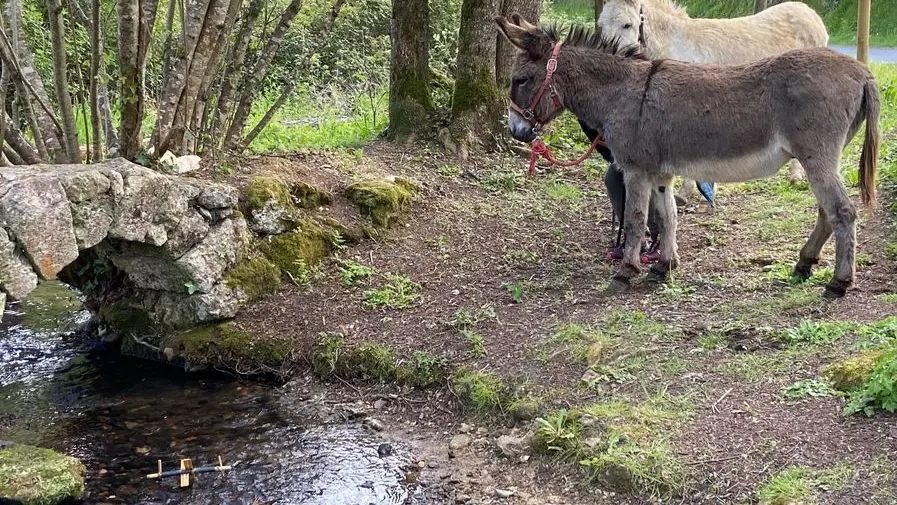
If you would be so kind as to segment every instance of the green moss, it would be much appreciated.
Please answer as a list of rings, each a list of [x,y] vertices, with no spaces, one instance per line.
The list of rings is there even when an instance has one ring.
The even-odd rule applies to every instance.
[[[383,228],[389,227],[411,210],[412,193],[400,184],[382,180],[375,181],[363,181],[352,184],[345,191],[346,197],[357,205],[362,215],[370,219],[375,226]]]
[[[155,324],[147,312],[142,308],[132,305],[129,300],[123,300],[115,303],[103,306],[99,310],[99,318],[102,323],[111,328],[127,333],[146,334]]]
[[[392,382],[419,387],[427,387],[444,381],[446,364],[445,359],[426,352],[415,352],[411,360],[398,360],[395,351],[389,347],[378,343],[364,343],[355,348],[347,348],[344,334],[326,332],[318,335],[312,354],[312,366],[315,373],[324,378],[336,376],[346,380]]]
[[[55,505],[66,500],[79,500],[84,492],[84,477],[85,467],[77,459],[57,453],[51,450],[24,445],[15,445],[0,450],[0,498],[7,498],[23,505]]]
[[[375,380],[382,382],[393,380],[397,377],[396,355],[392,349],[382,344],[371,343],[362,345],[355,349],[350,350],[346,355],[346,359],[343,368],[345,377],[366,380]]]
[[[498,104],[500,94],[493,75],[488,67],[484,66],[479,73],[472,78],[460,78],[456,80],[454,93],[452,99],[452,116],[457,117],[458,115],[467,111],[474,110],[484,105],[498,109],[497,102]]]
[[[312,366],[315,373],[322,377],[326,377],[336,374],[346,347],[345,338],[344,334],[338,333],[325,332],[318,335],[312,355]]]
[[[264,294],[273,293],[279,289],[281,285],[280,269],[264,257],[246,257],[238,263],[224,276],[228,286],[234,289],[242,289],[250,302]]]
[[[863,386],[869,376],[875,368],[879,361],[886,352],[885,350],[872,350],[828,365],[823,371],[823,376],[829,380],[833,388],[839,391],[848,392],[852,391]]]
[[[396,370],[396,380],[401,383],[405,383],[417,387],[427,387],[432,385],[441,383],[445,380],[446,372],[446,363],[445,359],[428,352],[420,351],[416,351],[409,363],[402,363]]]
[[[216,362],[231,363],[246,360],[250,362],[248,368],[263,366],[273,368],[279,368],[288,360],[292,346],[272,335],[251,333],[237,328],[230,322],[216,324],[203,326],[166,338],[163,347],[171,348],[175,354],[194,364],[207,364]]]
[[[27,297],[22,300],[20,306],[22,326],[36,332],[53,333],[74,331],[77,327],[77,323],[74,317],[76,312],[82,308],[82,304],[76,293],[60,282],[56,281],[43,281]]]
[[[509,409],[510,414],[517,420],[522,421],[526,421],[534,419],[539,413],[543,407],[543,400],[537,397],[527,396],[522,398],[518,398],[511,402]]]
[[[326,205],[330,205],[333,201],[333,195],[329,192],[317,188],[304,182],[301,181],[293,183],[291,187],[291,193],[298,201],[300,207],[307,209],[316,209]]]
[[[252,179],[246,187],[244,191],[246,201],[250,211],[262,209],[271,201],[275,202],[279,207],[289,211],[295,209],[291,195],[286,185],[278,179],[264,176],[260,176]]]
[[[306,273],[305,269],[321,262],[332,246],[332,242],[329,235],[316,223],[310,220],[305,219],[298,221],[298,228],[293,231],[274,236],[270,236],[258,241],[258,248],[274,265],[296,277],[301,277]]]
[[[453,390],[470,406],[476,410],[488,410],[501,408],[505,404],[509,389],[507,385],[498,377],[491,373],[461,368],[456,373],[452,381]]]

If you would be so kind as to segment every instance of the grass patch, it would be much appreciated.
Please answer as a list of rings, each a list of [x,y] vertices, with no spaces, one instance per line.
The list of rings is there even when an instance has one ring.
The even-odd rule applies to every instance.
[[[817,470],[801,465],[793,466],[786,468],[769,479],[757,492],[758,498],[762,505],[790,505],[796,503],[816,503],[818,498],[817,493],[821,491],[837,491],[846,488],[857,472],[848,464],[841,464],[829,469]]]
[[[448,324],[453,327],[461,330],[474,328],[486,321],[495,319],[496,315],[495,310],[491,307],[487,306],[477,309],[466,309],[464,308],[456,310]]]
[[[830,346],[845,336],[855,326],[852,323],[839,321],[824,321],[802,320],[798,327],[785,330],[782,336],[785,341],[792,346],[799,345]]]
[[[786,353],[768,354],[752,354],[740,354],[734,357],[729,363],[722,366],[719,370],[730,375],[737,380],[748,383],[760,383],[780,376],[787,371],[792,364],[792,360]]]
[[[406,276],[391,274],[385,276],[386,281],[380,288],[369,290],[364,292],[363,299],[364,305],[369,308],[384,308],[401,309],[406,308],[419,298],[421,287],[420,285],[412,281]]]
[[[506,403],[509,390],[508,386],[497,376],[489,372],[482,371],[465,368],[459,368],[452,379],[452,387],[455,393],[463,400],[465,404],[478,411],[488,411],[502,408]]]

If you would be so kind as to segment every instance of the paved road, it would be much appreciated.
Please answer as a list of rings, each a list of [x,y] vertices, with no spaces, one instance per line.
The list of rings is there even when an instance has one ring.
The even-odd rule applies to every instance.
[[[870,48],[870,60],[874,62],[885,63],[897,63],[897,48]],[[830,48],[843,53],[856,57],[856,46],[829,45]]]

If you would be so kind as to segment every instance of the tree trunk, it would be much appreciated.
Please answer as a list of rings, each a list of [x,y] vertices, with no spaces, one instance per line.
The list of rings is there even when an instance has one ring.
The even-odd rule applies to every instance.
[[[0,69],[0,114],[6,116],[6,106],[8,85],[10,80],[10,72],[9,65],[3,63]],[[5,145],[5,121],[0,121],[0,153]]]
[[[298,75],[294,75],[290,82],[284,88],[281,94],[259,122],[246,137],[239,142],[236,147],[236,152],[240,152],[244,151],[267,125],[271,120],[276,112],[285,102],[295,89],[300,80]],[[322,25],[319,29],[315,31],[315,37],[318,42],[309,51],[305,56],[302,62],[295,67],[298,70],[307,68],[312,58],[328,40],[333,26],[343,6],[347,0],[336,0],[330,11],[328,16],[323,20]]]
[[[120,148],[119,155],[133,161],[141,147],[141,132],[142,112],[140,108],[142,102],[140,98],[141,92],[141,85],[138,58],[140,11],[139,0],[116,0],[118,20],[118,59],[120,78],[121,121],[119,131],[120,137]]]
[[[509,43],[502,34],[496,30],[496,62],[495,71],[499,90],[504,90],[508,88],[510,84],[510,75],[513,58],[516,53],[516,48]],[[502,16],[509,17],[512,13],[517,13],[532,24],[538,24],[541,12],[541,0],[500,0],[500,12]],[[603,0],[595,0],[598,2]]]
[[[392,0],[392,17],[390,29],[391,41],[388,138],[395,140],[403,140],[413,137],[415,133],[429,128],[433,111],[433,106],[429,85],[429,11],[428,0]]]
[[[63,125],[63,138],[68,161],[75,164],[80,163],[80,150],[78,141],[71,96],[69,90],[67,74],[67,59],[64,41],[65,28],[62,13],[62,5],[60,0],[46,0],[53,52],[53,66],[54,84],[59,110]]]
[[[502,108],[500,97],[495,78],[496,38],[492,20],[497,12],[497,0],[464,0],[462,5],[455,87],[453,92],[450,131],[455,142],[459,143],[461,149],[456,153],[466,160],[468,146],[474,145],[488,149],[495,146],[495,136],[500,128],[500,119]]]
[[[101,5],[100,0],[92,0],[91,9],[90,38],[91,52],[89,86],[91,130],[92,129],[94,161],[100,161],[102,157],[102,144],[101,123],[98,94],[98,81],[100,73],[100,63],[102,59],[101,18]]]
[[[10,29],[9,42],[12,46],[10,57],[16,60],[16,69],[21,78],[16,80],[17,94],[30,105],[25,108],[29,111],[28,118],[34,132],[35,144],[44,159],[48,159],[58,163],[64,163],[67,158],[62,142],[62,132],[57,119],[50,108],[51,103],[41,78],[35,68],[33,54],[23,38],[21,29],[22,13],[22,0],[9,0],[7,4],[7,13]]]
[[[191,0],[188,6],[187,19],[183,21],[184,36],[179,48],[175,63],[163,88],[159,104],[156,126],[152,136],[152,142],[157,155],[162,155],[168,147],[179,106],[185,89],[193,58],[206,18],[212,0]]]
[[[603,9],[604,0],[594,0],[594,13],[595,29],[598,30],[598,21],[601,13]]]
[[[231,107],[235,93],[245,72],[244,67],[246,55],[251,37],[253,27],[261,12],[262,0],[252,0],[245,13],[238,33],[234,41],[233,49],[230,53],[224,73],[224,80],[218,98],[215,117],[211,131],[212,141],[217,143],[217,133],[223,130],[231,115]]]
[[[755,0],[754,11],[754,13],[758,13],[766,9],[768,5],[768,0]]]
[[[301,8],[303,0],[292,0],[280,18],[278,23],[267,40],[264,49],[258,58],[256,64],[246,80],[242,85],[240,100],[235,112],[234,117],[226,132],[224,140],[224,147],[229,150],[234,149],[239,142],[246,121],[251,111],[251,107],[264,77],[277,49],[282,42],[289,27]]]
[[[42,162],[42,158],[35,148],[27,141],[10,116],[4,110],[2,115],[5,122],[5,134],[4,138],[9,145],[19,156],[25,164],[37,164]]]

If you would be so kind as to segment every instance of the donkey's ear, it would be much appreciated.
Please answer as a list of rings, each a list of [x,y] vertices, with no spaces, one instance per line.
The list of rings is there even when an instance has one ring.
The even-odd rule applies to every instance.
[[[539,29],[530,23],[518,13],[513,13],[511,17],[513,22],[522,28],[527,31],[535,31]]]
[[[532,58],[539,58],[545,55],[546,49],[550,52],[551,43],[547,36],[541,30],[525,21],[517,14],[513,14],[512,17],[516,22],[510,22],[505,18],[500,16],[493,19],[510,43],[522,50],[527,52]],[[526,28],[517,23],[518,19],[530,27]]]

